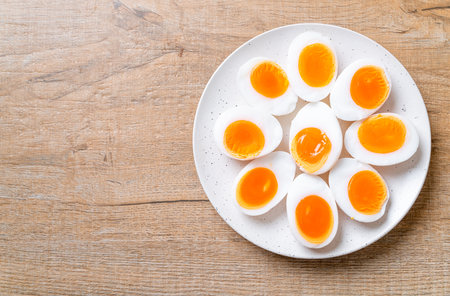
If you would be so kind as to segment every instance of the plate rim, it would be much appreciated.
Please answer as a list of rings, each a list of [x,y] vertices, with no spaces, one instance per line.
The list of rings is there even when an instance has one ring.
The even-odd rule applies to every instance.
[[[376,242],[382,238],[398,225],[410,211],[413,206],[416,202],[423,188],[423,186],[428,176],[430,162],[431,156],[432,144],[431,127],[428,112],[422,95],[417,85],[409,72],[403,64],[388,50],[374,40],[360,33],[347,28],[331,24],[317,23],[309,23],[298,23],[281,26],[263,32],[247,40],[230,53],[220,64],[213,73],[204,87],[203,91],[198,102],[194,118],[192,138],[192,145],[194,161],[197,175],[202,187],[203,191],[207,197],[209,202],[225,223],[246,240],[256,246],[269,252],[290,258],[303,259],[310,260],[335,258],[347,255],[358,251]],[[407,210],[401,216],[397,223],[390,225],[383,231],[369,240],[366,244],[363,244],[353,249],[346,249],[346,251],[337,255],[319,254],[322,256],[312,256],[308,257],[296,256],[292,254],[285,254],[274,250],[270,250],[263,246],[250,240],[246,235],[242,233],[229,224],[220,211],[214,206],[205,189],[205,181],[200,178],[199,170],[199,163],[196,148],[197,145],[195,139],[198,132],[198,124],[199,110],[205,98],[205,94],[211,83],[217,74],[228,60],[238,52],[242,48],[256,39],[273,32],[291,27],[296,27],[299,26],[320,26],[333,28],[346,31],[350,33],[358,35],[367,41],[374,44],[384,50],[390,53],[403,68],[410,79],[414,82],[414,86],[417,90],[420,96],[423,107],[427,116],[423,119],[427,121],[427,132],[430,139],[426,141],[430,148],[426,156],[426,171],[421,181],[417,191],[412,195],[415,195],[410,205],[407,206]]]

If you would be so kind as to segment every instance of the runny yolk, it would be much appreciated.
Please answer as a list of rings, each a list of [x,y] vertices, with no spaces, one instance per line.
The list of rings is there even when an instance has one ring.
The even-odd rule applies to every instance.
[[[296,207],[296,220],[299,233],[309,242],[318,244],[324,242],[329,236],[333,228],[334,221],[332,211],[328,203],[323,198],[316,195],[311,195],[302,199]]]
[[[353,175],[348,184],[348,193],[349,199],[354,209],[363,214],[370,215],[378,213],[381,209],[385,201],[387,194],[387,190],[384,182],[379,175],[372,171],[368,170],[363,170]]]
[[[260,128],[255,124],[249,121],[243,120],[239,120],[230,124],[226,129],[224,133],[224,145],[227,151],[231,154],[237,158],[241,159],[245,159],[259,155],[263,148],[265,143],[264,135]]]
[[[247,172],[240,180],[237,187],[237,192],[236,192],[238,204],[244,208],[249,209],[257,209],[261,208],[270,202],[277,192],[278,184],[275,174],[269,168],[258,167]]]
[[[317,128],[312,127],[301,130],[293,139],[291,145],[291,152],[297,164],[305,169],[308,173],[313,173],[320,169],[324,165],[328,158],[332,145],[327,135]]]
[[[377,114],[370,117],[363,121],[358,130],[358,137],[362,146],[369,151],[376,153],[388,153],[393,152],[401,148],[405,142],[406,132],[405,124],[397,117],[390,115]]]
[[[256,91],[262,95],[269,98],[276,98],[280,96],[285,93],[289,85],[289,81],[285,72],[280,66],[273,62],[268,61],[264,61],[253,68],[250,75],[251,84]]]
[[[389,83],[382,68],[375,66],[365,66],[356,71],[351,81],[350,88],[351,97],[356,104],[361,107],[367,109],[374,109],[380,106],[387,98],[390,88]]]
[[[312,87],[322,87],[328,85],[331,81],[334,75],[336,67],[334,54],[330,48],[323,44],[319,43],[315,43],[305,47],[301,52],[299,57],[298,64],[299,73],[303,81],[308,85]]]

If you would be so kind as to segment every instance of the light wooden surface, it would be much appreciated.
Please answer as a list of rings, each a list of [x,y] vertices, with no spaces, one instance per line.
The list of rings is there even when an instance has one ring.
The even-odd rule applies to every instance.
[[[5,0],[0,7],[0,294],[5,295],[107,295],[171,294],[176,295],[207,294],[272,295],[303,294],[341,295],[358,294],[383,295],[390,294],[449,295],[450,242],[449,235],[449,153],[450,143],[449,100],[450,52],[449,47],[450,1],[444,1],[250,1],[64,1],[27,1]],[[360,32],[382,44],[402,62],[415,80],[424,98],[431,121],[433,145],[430,169],[424,188],[412,209],[399,225],[380,241],[354,254],[330,260],[310,261],[285,258],[260,249],[237,235],[216,213],[202,190],[194,168],[191,139],[195,110],[204,86],[220,62],[243,42],[269,29],[298,22],[318,22],[334,24]]]

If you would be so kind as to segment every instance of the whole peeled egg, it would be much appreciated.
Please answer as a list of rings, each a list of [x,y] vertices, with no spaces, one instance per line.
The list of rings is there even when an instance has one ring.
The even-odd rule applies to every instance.
[[[297,241],[309,248],[320,248],[329,244],[335,236],[338,228],[338,213],[335,201],[331,191],[328,186],[320,177],[306,174],[301,174],[295,178],[289,189],[286,202],[286,206],[288,221],[291,231]]]
[[[389,192],[387,184],[383,178],[374,168],[369,165],[352,158],[341,158],[329,173],[329,184],[332,192],[339,207],[352,219],[362,222],[372,222],[377,220],[384,215],[387,203],[389,199]]]
[[[273,151],[280,144],[282,137],[282,127],[276,118],[271,115],[251,108],[246,106],[242,106],[229,109],[222,113],[216,120],[214,128],[214,136],[216,144],[222,153],[229,157],[240,160],[249,160],[263,156]]]
[[[288,55],[286,65],[286,71],[294,92],[305,101],[314,102],[324,99],[330,92],[336,79],[338,68],[338,64],[336,52],[332,44],[331,39],[317,32],[309,31],[299,35],[292,41],[288,50]]]
[[[245,214],[252,216],[260,215],[266,213],[278,204],[284,197],[287,193],[290,185],[294,179],[296,168],[295,164],[289,154],[289,153],[281,151],[275,151],[265,156],[252,161],[239,172],[235,179],[233,189],[235,205]]]
[[[314,103],[309,103],[299,110],[299,111],[291,123],[289,141],[290,153],[301,170],[306,173],[317,175],[324,173],[330,169],[335,164],[339,157],[342,149],[342,132],[338,121],[331,109],[324,102],[316,102]]]
[[[284,115],[292,112],[295,108],[298,99],[296,94],[292,90],[288,78],[284,69],[277,63],[265,57],[254,57],[240,67],[237,77],[237,84],[244,100],[247,104],[264,112],[270,113],[274,115]]]
[[[363,120],[352,123],[345,133],[344,143],[346,148],[350,155],[362,162],[379,166],[386,166],[400,163],[408,159],[417,151],[419,144],[419,137],[413,124],[405,117],[395,113],[381,113],[374,114]]]
[[[337,117],[343,120],[350,121],[360,120],[367,117],[375,112],[382,106],[389,96],[391,89],[391,81],[387,71],[381,62],[373,59],[360,59],[347,66],[338,77],[330,95],[330,104]]]

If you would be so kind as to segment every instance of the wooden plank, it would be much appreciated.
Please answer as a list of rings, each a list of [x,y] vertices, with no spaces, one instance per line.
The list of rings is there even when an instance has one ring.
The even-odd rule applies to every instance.
[[[358,1],[180,1],[18,1],[6,0],[0,10],[0,295],[57,295],[226,294],[249,295],[325,294],[346,295],[355,293],[375,295],[398,294],[449,295],[449,156],[450,140],[448,103],[450,54],[448,37],[450,10],[448,1],[379,1],[371,3]],[[198,100],[208,79],[224,58],[246,40],[269,29],[298,22],[320,22],[338,25],[360,32],[382,44],[402,62],[414,78],[424,98],[431,120],[433,143],[430,170],[423,190],[414,207],[397,227],[378,242],[354,254],[329,260],[311,261],[286,258],[262,250],[243,239],[222,221],[208,201],[196,176],[192,153],[192,125]]]

